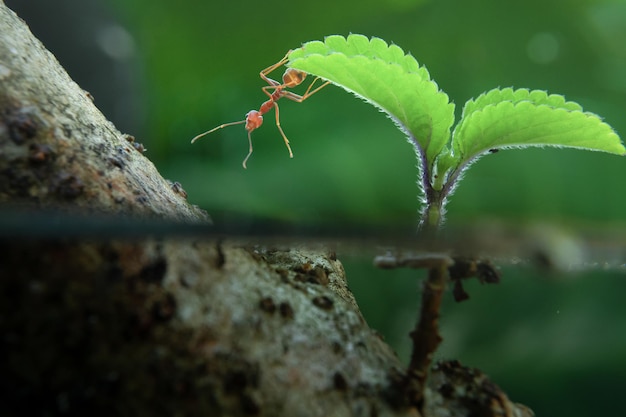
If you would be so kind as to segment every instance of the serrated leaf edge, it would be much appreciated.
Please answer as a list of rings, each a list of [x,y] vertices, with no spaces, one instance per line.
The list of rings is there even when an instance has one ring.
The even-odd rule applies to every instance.
[[[626,155],[626,150],[616,132],[597,115],[593,113],[580,110],[572,110],[562,107],[555,107],[544,104],[537,105],[530,101],[524,100],[515,102],[509,101],[504,101],[488,105],[465,116],[456,126],[452,134],[452,141],[453,155],[457,158],[460,163],[467,160],[472,159],[486,152],[493,148],[498,149],[519,149],[529,147],[552,147],[581,149],[586,150],[604,152],[619,155]],[[507,105],[507,103],[513,106],[513,110],[521,106],[531,106],[538,109],[544,108],[568,114],[579,114],[588,118],[605,127],[608,133],[612,134],[624,150],[622,154],[597,147],[579,146],[567,144],[534,142],[532,143],[520,143],[500,145],[496,144],[482,149],[469,155],[465,155],[460,147],[459,135],[462,137],[464,128],[468,122],[471,126],[471,120],[480,114],[500,106]]]

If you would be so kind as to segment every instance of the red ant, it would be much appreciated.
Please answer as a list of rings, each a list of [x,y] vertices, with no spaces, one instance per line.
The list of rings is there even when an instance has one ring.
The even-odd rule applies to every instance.
[[[222,124],[193,138],[191,142],[193,143],[200,138],[224,127],[241,124],[245,124],[245,128],[248,132],[249,152],[242,164],[246,169],[246,163],[253,151],[251,136],[251,132],[260,127],[263,122],[263,116],[273,108],[275,109],[276,117],[276,124],[283,138],[291,158],[293,158],[293,154],[287,138],[280,124],[278,100],[283,97],[299,103],[303,101],[330,83],[327,81],[312,90],[313,85],[321,78],[316,77],[308,87],[303,95],[299,95],[285,89],[295,87],[299,85],[305,80],[307,73],[288,67],[282,77],[282,83],[268,77],[269,74],[288,61],[288,56],[292,51],[290,50],[281,60],[260,72],[260,77],[270,85],[262,87],[263,92],[270,98],[262,104],[258,110],[252,110],[247,113],[244,120]]]

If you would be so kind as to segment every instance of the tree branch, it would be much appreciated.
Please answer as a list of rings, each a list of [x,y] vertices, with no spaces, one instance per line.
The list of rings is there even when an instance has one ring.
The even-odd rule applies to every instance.
[[[115,224],[103,235],[70,234],[44,238],[28,232],[28,221],[0,234],[0,401],[3,410],[16,415],[102,415],[419,416],[418,412],[395,387],[403,369],[393,351],[367,325],[347,287],[341,263],[329,251],[269,247],[211,239],[131,236],[124,229],[146,218],[208,225],[209,215],[188,203],[182,188],[163,179],[135,142],[115,129],[94,106],[89,94],[74,83],[47,50],[33,37],[25,24],[0,1],[0,204],[13,210],[30,210],[40,216],[60,212],[49,220],[78,228],[77,212],[97,224],[102,217],[125,218],[117,235]],[[445,400],[428,409],[445,410]]]

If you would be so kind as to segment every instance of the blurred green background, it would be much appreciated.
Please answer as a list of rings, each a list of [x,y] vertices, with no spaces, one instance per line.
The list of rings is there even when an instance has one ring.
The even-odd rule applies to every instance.
[[[94,95],[96,104],[122,131],[133,135],[148,148],[147,154],[166,178],[181,182],[191,202],[205,208],[217,221],[242,226],[267,218],[289,223],[295,231],[303,224],[342,228],[348,225],[364,231],[385,228],[411,231],[416,228],[419,207],[413,150],[386,116],[335,87],[328,87],[303,103],[281,102],[281,121],[296,156],[291,160],[269,113],[263,127],[253,133],[255,150],[245,171],[240,167],[248,146],[243,126],[226,128],[190,146],[190,138],[221,123],[239,120],[266,100],[258,72],[304,42],[333,34],[360,33],[385,39],[412,53],[456,104],[459,115],[465,101],[493,87],[527,87],[562,94],[602,117],[625,138],[626,130],[626,0],[529,0],[522,2],[495,0],[364,0],[300,2],[117,0],[107,2],[98,0],[6,0],[7,4],[29,23],[34,33],[53,51],[77,82]],[[445,341],[439,354],[441,358],[455,358],[485,371],[516,400],[527,404],[540,415],[571,415],[626,414],[620,392],[626,388],[626,284],[623,273],[611,272],[546,277],[531,269],[505,268],[502,285],[483,287],[470,285],[471,301],[458,305],[445,305],[443,320]],[[478,219],[495,218],[512,223],[539,221],[582,224],[622,224],[626,223],[625,160],[612,155],[570,150],[534,149],[491,154],[471,167],[449,204],[448,224],[466,224]],[[370,260],[350,256],[344,260],[352,288],[370,324],[386,337],[402,358],[408,357],[408,336],[417,314],[419,273],[412,271],[375,271]]]

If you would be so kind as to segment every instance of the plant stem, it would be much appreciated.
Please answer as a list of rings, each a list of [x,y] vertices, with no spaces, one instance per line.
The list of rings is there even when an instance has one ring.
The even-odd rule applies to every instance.
[[[419,231],[428,234],[434,234],[440,227],[443,224],[445,213],[443,205],[445,197],[444,191],[435,190],[431,187],[428,187],[425,192],[426,198],[426,205],[422,212],[422,214],[419,225]]]
[[[430,268],[427,280],[423,283],[422,301],[419,319],[415,329],[411,332],[410,336],[413,342],[413,348],[409,365],[406,375],[406,387],[410,402],[421,410],[423,401],[423,393],[427,376],[432,360],[433,354],[442,340],[439,330],[438,321],[442,298],[448,278],[448,263],[440,261],[437,266]]]

